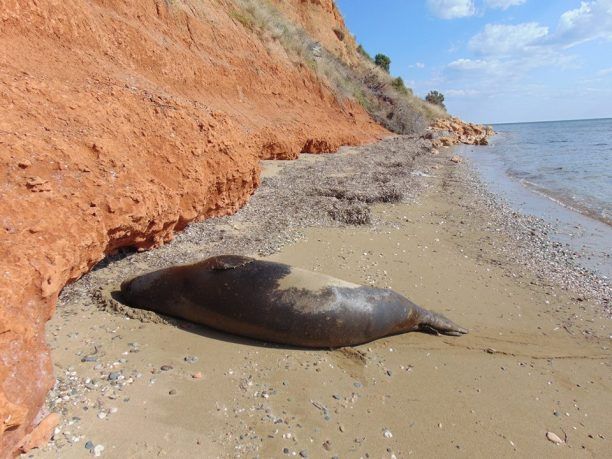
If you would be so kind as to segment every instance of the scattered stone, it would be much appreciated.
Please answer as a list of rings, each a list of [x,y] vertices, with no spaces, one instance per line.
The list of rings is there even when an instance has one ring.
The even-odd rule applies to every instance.
[[[50,185],[48,180],[45,180],[37,176],[28,177],[26,181],[26,186],[30,191],[35,192],[48,192],[52,189]]]
[[[303,458],[307,458],[308,456],[308,452],[305,450],[301,450],[299,453],[299,455]]]
[[[463,162],[463,158],[459,156],[455,155],[451,157],[451,161],[457,164]]]
[[[174,389],[172,389],[168,392],[170,396],[171,395],[176,395],[177,393],[178,392]]]
[[[95,447],[94,446],[93,442],[92,442],[88,440],[85,444],[84,447],[89,450],[91,450]]]
[[[169,371],[173,369],[174,368],[170,365],[163,365],[159,368],[163,371]]]
[[[93,449],[93,453],[95,457],[97,457],[101,456],[102,453],[104,449],[105,449],[103,445],[97,444]]]
[[[108,376],[108,380],[112,381],[116,381],[120,378],[121,374],[121,372],[110,372]]]
[[[194,373],[193,372],[192,377],[194,379],[201,379],[202,377],[202,373],[199,371]]]
[[[550,441],[558,445],[564,444],[566,442],[563,440],[553,432],[548,431],[546,434],[546,438]]]
[[[184,361],[191,364],[195,363],[200,359],[196,356],[192,356],[191,355],[184,357]]]
[[[383,429],[383,436],[386,438],[392,438],[393,436],[392,432],[388,429]]]

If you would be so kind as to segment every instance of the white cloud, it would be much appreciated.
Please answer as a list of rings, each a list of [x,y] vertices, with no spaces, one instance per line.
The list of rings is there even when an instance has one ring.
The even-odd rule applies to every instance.
[[[484,60],[463,59],[459,59],[452,62],[447,65],[448,68],[454,70],[466,71],[481,70],[486,70],[490,68],[490,64]]]
[[[597,72],[597,76],[603,77],[604,76],[612,75],[612,67],[610,68],[608,68],[602,69]]]
[[[561,15],[559,22],[555,39],[569,46],[573,46],[588,41],[596,39],[612,40],[612,0],[596,0],[588,2],[583,1],[579,8],[567,11]]]
[[[473,0],[427,0],[427,5],[432,14],[441,19],[452,19],[472,16],[477,12]]]
[[[478,53],[493,55],[505,54],[517,51],[521,51],[531,46],[535,46],[550,33],[547,27],[534,22],[531,22],[514,25],[492,24],[487,24],[484,30],[471,38],[468,45],[471,50]]]
[[[525,118],[546,117],[523,110],[524,100],[542,97],[543,92],[555,90],[567,90],[572,97],[563,98],[551,93],[546,100],[566,100],[579,101],[565,106],[574,118],[583,104],[581,97],[577,97],[578,92],[583,91],[593,103],[583,111],[585,116],[600,115],[603,97],[612,97],[612,88],[609,83],[612,72],[611,61],[607,58],[612,40],[612,0],[574,0],[576,8],[568,10],[559,16],[557,23],[526,22],[515,24],[488,24],[459,47],[469,54],[455,56],[454,60],[442,68],[434,85],[448,97],[449,106],[453,111],[458,105],[478,107],[492,95],[497,100],[505,97],[509,105],[520,111]],[[595,45],[601,54],[597,68],[584,68],[581,74],[590,79],[581,81],[574,78],[577,73],[563,72],[566,68],[577,69],[587,63],[579,50],[573,47],[589,41],[608,42]],[[522,0],[479,0],[478,4],[488,8],[506,9],[527,2]],[[483,116],[491,116],[488,111],[498,112],[497,116],[503,118],[505,113],[494,105],[482,111]],[[567,116],[554,111],[555,118]],[[434,87],[433,82],[425,82],[428,87]],[[541,113],[550,113],[542,108]],[[530,110],[540,108],[534,105]]]
[[[416,62],[415,64],[411,65],[409,65],[409,68],[414,68],[423,69],[427,66],[424,63],[420,62]]]
[[[481,91],[474,89],[454,89],[450,88],[452,89],[447,89],[443,92],[446,96],[455,97],[473,97],[482,95]]]
[[[485,0],[485,3],[488,7],[493,8],[505,10],[513,6],[517,6],[526,3],[527,0]]]

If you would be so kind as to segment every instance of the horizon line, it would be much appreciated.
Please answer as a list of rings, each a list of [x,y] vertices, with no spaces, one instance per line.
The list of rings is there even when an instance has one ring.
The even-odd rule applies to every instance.
[[[481,123],[487,125],[495,125],[516,124],[545,123],[556,122],[560,122],[583,121],[590,121],[605,120],[612,119],[612,116],[608,117],[587,118],[567,119],[554,119],[548,120],[526,121],[521,121],[501,122]]]

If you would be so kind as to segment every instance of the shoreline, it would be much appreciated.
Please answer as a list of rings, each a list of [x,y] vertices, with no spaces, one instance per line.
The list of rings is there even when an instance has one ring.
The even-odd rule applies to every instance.
[[[576,261],[608,278],[612,278],[612,263],[608,249],[609,241],[612,236],[612,227],[603,219],[593,215],[592,211],[583,210],[551,195],[549,191],[544,192],[537,187],[526,184],[524,180],[516,178],[507,173],[499,163],[500,159],[492,154],[497,145],[494,138],[490,147],[485,147],[481,152],[467,146],[461,146],[458,150],[458,154],[465,156],[472,168],[476,170],[483,181],[492,192],[500,197],[502,201],[513,207],[520,213],[534,216],[553,225],[555,240],[574,250]]]
[[[610,410],[605,363],[610,357],[606,332],[609,327],[609,287],[583,271],[572,271],[571,260],[552,254],[543,223],[499,205],[465,164],[451,163],[449,149],[434,157],[427,141],[398,136],[372,145],[344,149],[332,156],[303,155],[298,161],[268,168],[260,189],[238,214],[191,225],[171,243],[155,251],[115,256],[63,291],[57,311],[46,328],[59,383],[48,399],[51,410],[65,413],[52,445],[32,453],[34,457],[76,457],[87,452],[83,444],[104,445],[101,455],[195,454],[224,457],[239,454],[283,455],[284,447],[293,455],[371,454],[376,457],[435,451],[442,453],[494,451],[550,454],[556,447],[543,436],[549,431],[568,433],[567,456],[584,448],[591,454],[605,451],[605,427],[596,420]],[[363,284],[393,288],[425,307],[441,311],[473,332],[465,338],[440,338],[415,333],[386,338],[363,346],[337,351],[309,351],[269,345],[122,308],[110,295],[123,278],[172,264],[190,262],[227,251],[267,257]],[[575,422],[579,410],[588,411],[589,417]],[[559,416],[550,410],[556,405],[568,411]],[[567,381],[589,386],[590,392],[578,389]],[[508,401],[493,395],[507,392]],[[511,417],[497,417],[500,409]],[[410,411],[411,425],[403,418]]]

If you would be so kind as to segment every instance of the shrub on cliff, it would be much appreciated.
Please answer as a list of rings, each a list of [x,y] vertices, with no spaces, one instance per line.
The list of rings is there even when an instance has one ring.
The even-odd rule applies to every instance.
[[[391,60],[388,56],[380,53],[375,56],[374,61],[376,65],[384,70],[388,73],[390,72],[390,68]]]
[[[411,90],[405,86],[403,79],[400,77],[398,77],[394,79],[393,80],[391,84],[398,92],[405,95],[412,94]]]
[[[425,99],[428,102],[432,104],[437,105],[445,109],[444,99],[445,99],[443,94],[436,90],[431,90],[427,95]]]
[[[370,115],[376,121],[390,131],[401,134],[412,134],[421,132],[433,119],[447,117],[446,112],[439,106],[430,104],[412,94],[411,90],[405,86],[401,78],[393,79],[389,74],[390,58],[380,53],[374,61],[360,44],[357,48],[358,56],[362,57],[356,65],[349,65],[312,38],[305,30],[284,16],[270,0],[233,0],[237,8],[231,16],[245,27],[258,34],[264,43],[270,43],[270,49],[274,50],[279,43],[297,66],[306,65],[322,80],[326,82],[339,99],[351,99],[359,103]]]

